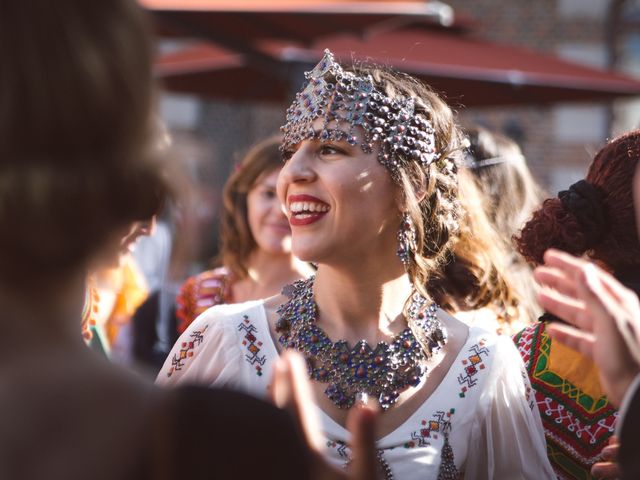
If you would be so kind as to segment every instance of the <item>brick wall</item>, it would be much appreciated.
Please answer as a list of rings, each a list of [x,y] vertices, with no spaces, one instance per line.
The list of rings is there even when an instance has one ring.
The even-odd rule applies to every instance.
[[[607,138],[607,103],[583,106],[572,116],[572,105],[538,107],[471,109],[460,112],[461,123],[479,123],[507,134],[520,143],[535,176],[550,193],[567,186],[584,173],[592,155]],[[550,55],[562,53],[564,57],[573,56],[575,61],[597,65],[604,64],[605,17],[594,12],[583,12],[575,2],[570,16],[562,10],[572,10],[570,3],[559,0],[472,0],[447,0],[455,11],[476,20],[475,35],[492,41],[520,46]],[[562,119],[579,118],[585,107],[591,121],[588,138],[572,139],[571,132],[564,132],[573,125],[563,124]],[[597,0],[601,5],[592,5],[597,9],[602,9],[607,0]]]

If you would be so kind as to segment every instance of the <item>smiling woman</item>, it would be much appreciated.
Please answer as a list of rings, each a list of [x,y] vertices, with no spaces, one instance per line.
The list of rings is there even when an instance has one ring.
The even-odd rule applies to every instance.
[[[306,75],[308,83],[288,110],[282,146],[286,162],[278,178],[278,196],[284,205],[292,231],[292,250],[300,259],[317,263],[317,276],[286,286],[282,294],[268,299],[211,309],[197,319],[179,341],[157,379],[162,384],[192,382],[231,387],[265,397],[275,360],[285,349],[296,350],[305,356],[323,426],[329,460],[341,466],[351,463],[350,437],[345,427],[348,410],[360,403],[372,403],[383,410],[377,433],[377,456],[383,478],[481,479],[496,478],[554,479],[546,454],[539,413],[530,406],[530,387],[520,357],[511,342],[476,327],[469,328],[436,306],[427,288],[428,281],[457,242],[462,208],[458,198],[457,163],[461,148],[460,135],[448,106],[433,92],[413,78],[379,68],[360,65],[351,70],[343,69],[328,51],[322,61]],[[180,354],[191,338],[200,339],[186,358]]]
[[[215,262],[217,268],[203,272],[186,280],[177,298],[179,323],[178,329],[181,334],[198,315],[214,305],[239,302],[268,297],[278,292],[282,286],[309,275],[312,269],[294,257],[291,252],[291,229],[276,194],[276,182],[281,165],[280,136],[275,136],[253,146],[239,163],[225,185],[223,196],[221,251]]]

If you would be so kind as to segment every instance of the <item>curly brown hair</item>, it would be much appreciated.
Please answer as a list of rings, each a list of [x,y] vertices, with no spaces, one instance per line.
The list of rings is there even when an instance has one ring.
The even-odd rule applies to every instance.
[[[590,166],[584,182],[600,194],[599,209],[604,222],[598,229],[596,239],[585,227],[585,221],[578,216],[597,213],[583,209],[580,213],[568,209],[559,197],[546,199],[541,208],[535,212],[515,239],[519,251],[530,263],[543,264],[543,254],[549,248],[557,248],[576,255],[586,254],[591,258],[600,262],[613,271],[632,268],[640,266],[640,247],[633,204],[632,182],[640,154],[640,130],[634,130],[612,140],[597,153]]]
[[[430,121],[435,130],[435,147],[440,156],[438,160],[425,169],[413,161],[406,161],[406,168],[399,170],[399,181],[403,196],[405,209],[416,229],[416,250],[410,259],[407,271],[415,288],[425,296],[430,297],[427,287],[429,278],[440,269],[449,251],[457,240],[459,232],[459,221],[463,212],[458,198],[457,165],[462,146],[461,132],[455,122],[453,113],[449,107],[437,94],[424,84],[411,76],[383,67],[361,63],[354,66],[353,70],[359,75],[371,75],[377,89],[390,98],[413,98],[415,103],[415,113]]]
[[[404,207],[416,229],[416,250],[410,258],[407,270],[414,287],[420,292],[450,311],[476,309],[491,305],[507,317],[519,303],[509,288],[502,266],[498,261],[500,254],[494,252],[500,245],[488,220],[481,212],[473,210],[473,182],[468,178],[466,192],[472,198],[467,205],[461,198],[458,167],[463,151],[463,136],[448,105],[426,85],[411,76],[378,66],[363,63],[354,65],[353,71],[360,75],[371,75],[378,90],[391,98],[412,98],[415,103],[415,114],[428,118],[435,130],[435,146],[440,158],[426,169],[411,161],[405,162],[406,167],[399,171],[399,182],[404,201]]]
[[[282,165],[282,157],[279,149],[281,142],[281,137],[276,135],[266,139],[252,147],[237,165],[224,186],[223,195],[223,208],[221,219],[220,253],[214,262],[225,266],[232,272],[236,279],[244,279],[248,274],[248,257],[257,245],[250,229],[248,220],[247,199],[248,194],[260,179],[274,171],[280,169]]]
[[[475,310],[489,306],[497,313],[499,321],[509,323],[519,316],[520,299],[511,286],[512,279],[508,271],[508,254],[498,233],[494,228],[483,208],[485,198],[478,189],[470,173],[462,168],[458,175],[460,198],[464,211],[460,224],[459,238],[449,253],[447,260],[440,271],[429,279],[428,289],[441,307],[453,312]]]

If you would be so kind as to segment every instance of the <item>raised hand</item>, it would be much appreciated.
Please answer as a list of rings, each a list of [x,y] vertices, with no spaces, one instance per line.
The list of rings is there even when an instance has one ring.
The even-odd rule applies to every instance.
[[[366,407],[355,407],[351,409],[347,421],[347,426],[352,435],[350,446],[353,456],[347,471],[334,467],[327,462],[322,453],[324,442],[317,413],[304,359],[296,352],[286,351],[279,359],[275,366],[271,389],[272,399],[277,406],[291,412],[306,440],[312,455],[314,480],[375,480],[378,476],[378,465],[375,445],[376,411]]]
[[[630,383],[640,371],[640,305],[636,294],[619,283],[614,277],[590,262],[556,250],[550,250],[545,253],[545,265],[537,268],[534,273],[536,280],[544,287],[539,295],[540,305],[546,310],[565,321],[570,325],[552,324],[546,329],[553,338],[593,359],[599,368],[601,383],[613,405],[619,405]]]

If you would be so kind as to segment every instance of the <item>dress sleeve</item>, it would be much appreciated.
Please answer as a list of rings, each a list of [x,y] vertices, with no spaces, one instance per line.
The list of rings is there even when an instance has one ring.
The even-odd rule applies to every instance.
[[[224,386],[232,384],[240,376],[241,353],[238,347],[237,336],[229,315],[225,313],[225,305],[209,309],[195,320],[180,337],[174,345],[156,379],[156,384],[168,386],[191,384],[210,386]]]
[[[556,478],[547,456],[545,438],[534,395],[520,356],[510,338],[500,336],[497,341],[495,358],[491,368],[489,384],[480,398],[477,417],[471,431],[470,447],[465,470],[465,480],[503,479],[511,478],[538,480]]]

